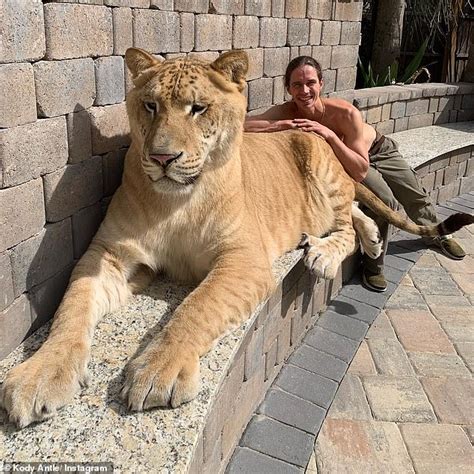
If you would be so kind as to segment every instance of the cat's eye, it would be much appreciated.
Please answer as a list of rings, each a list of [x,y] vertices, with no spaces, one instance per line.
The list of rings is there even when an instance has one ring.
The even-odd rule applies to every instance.
[[[149,113],[154,114],[155,114],[157,110],[157,106],[156,102],[144,102],[144,107]]]
[[[203,113],[207,110],[207,106],[200,104],[193,104],[193,106],[191,108],[191,115],[196,116],[194,115],[199,115]]]

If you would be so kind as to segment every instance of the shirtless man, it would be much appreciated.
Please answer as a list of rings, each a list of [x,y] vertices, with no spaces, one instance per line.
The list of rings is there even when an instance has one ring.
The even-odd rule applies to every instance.
[[[288,92],[292,97],[291,101],[272,107],[261,115],[247,116],[244,128],[246,132],[270,132],[291,129],[298,129],[319,134],[328,142],[346,171],[354,180],[361,182],[369,188],[391,207],[396,208],[398,202],[404,207],[407,214],[416,224],[430,225],[438,222],[434,208],[425,192],[419,183],[415,173],[399,153],[396,142],[377,133],[373,127],[363,122],[360,112],[355,107],[344,100],[333,98],[321,98],[323,83],[321,68],[316,60],[307,56],[301,56],[292,60],[288,65],[285,76],[285,85]],[[373,291],[386,291],[387,283],[383,274],[383,261],[388,243],[388,224],[369,211],[366,212],[377,222],[384,242],[384,249],[381,256],[375,260],[364,256],[363,283]],[[466,254],[455,240],[450,237],[443,237],[434,242],[448,257],[458,260],[462,259]]]

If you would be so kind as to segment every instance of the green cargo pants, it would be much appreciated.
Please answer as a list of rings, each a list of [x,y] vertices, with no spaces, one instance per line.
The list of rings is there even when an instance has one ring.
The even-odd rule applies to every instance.
[[[384,137],[384,141],[375,154],[371,155],[369,151],[370,165],[367,176],[362,182],[366,186],[391,208],[395,209],[398,202],[402,205],[410,219],[419,225],[431,225],[438,222],[435,210],[427,194],[421,185],[415,171],[409,167],[408,162],[401,156],[396,142],[388,137]],[[379,273],[383,272],[383,263],[388,244],[388,233],[389,227],[388,223],[368,209],[364,209],[367,215],[374,219],[378,226],[384,242],[383,251],[380,257],[373,260],[364,255],[364,265],[370,272]]]

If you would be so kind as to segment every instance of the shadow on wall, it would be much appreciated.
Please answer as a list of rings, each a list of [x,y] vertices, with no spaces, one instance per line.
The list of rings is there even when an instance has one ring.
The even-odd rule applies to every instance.
[[[25,337],[29,336],[53,316],[64,294],[72,271],[76,263],[87,249],[104,216],[113,194],[121,183],[124,158],[128,148],[129,136],[125,133],[116,133],[115,128],[106,123],[109,117],[105,112],[109,107],[96,107],[86,110],[78,103],[72,113],[68,115],[68,161],[66,166],[52,173],[43,176],[44,193],[46,213],[46,224],[40,233],[16,246],[11,253],[12,266],[17,269],[14,283],[17,296],[26,292],[31,305],[31,327]],[[117,106],[125,108],[124,103]]]

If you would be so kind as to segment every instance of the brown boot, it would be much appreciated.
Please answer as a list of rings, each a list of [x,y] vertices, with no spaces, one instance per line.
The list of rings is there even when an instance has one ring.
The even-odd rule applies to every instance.
[[[380,292],[385,292],[387,288],[387,282],[382,272],[378,273],[375,273],[365,268],[363,270],[362,280],[365,287],[373,291]]]
[[[443,254],[449,258],[456,260],[461,260],[465,257],[466,253],[455,239],[449,236],[443,236],[435,238],[433,244],[440,248]]]

